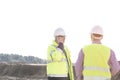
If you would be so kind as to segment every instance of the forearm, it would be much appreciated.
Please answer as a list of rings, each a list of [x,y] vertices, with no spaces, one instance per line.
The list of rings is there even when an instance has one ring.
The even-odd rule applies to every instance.
[[[75,68],[76,76],[77,80],[82,80],[82,76],[83,66],[83,62],[84,56],[82,50],[81,50],[79,54],[78,58],[75,64]]]
[[[82,80],[82,72],[83,68],[82,65],[76,65],[79,63],[76,63],[75,69],[76,75],[76,79],[78,80]]]
[[[111,75],[113,76],[120,70],[120,66],[116,58],[115,54],[111,49],[111,55],[110,56],[109,63],[111,70]]]

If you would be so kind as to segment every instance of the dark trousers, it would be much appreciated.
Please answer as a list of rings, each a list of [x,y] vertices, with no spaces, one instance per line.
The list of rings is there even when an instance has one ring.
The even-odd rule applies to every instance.
[[[69,80],[69,78],[67,77],[48,77],[48,80]]]

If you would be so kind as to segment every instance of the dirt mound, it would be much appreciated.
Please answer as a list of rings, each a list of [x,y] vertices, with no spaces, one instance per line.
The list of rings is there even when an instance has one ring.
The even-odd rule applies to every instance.
[[[9,76],[13,77],[26,78],[34,78],[38,79],[42,78],[42,79],[46,78],[46,65],[37,65],[33,64],[35,65],[27,64],[10,64],[0,63],[0,76]]]
[[[14,63],[0,63],[0,80],[47,80],[46,77],[46,65],[44,64],[38,64],[40,65],[36,64],[31,64],[17,63],[12,64]],[[120,80],[120,72],[119,72],[110,80]],[[120,61],[119,62],[120,64]],[[74,66],[73,67],[74,69]]]

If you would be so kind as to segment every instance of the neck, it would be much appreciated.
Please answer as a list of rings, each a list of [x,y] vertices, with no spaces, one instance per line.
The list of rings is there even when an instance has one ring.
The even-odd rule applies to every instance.
[[[101,41],[99,40],[94,40],[93,39],[92,44],[101,44]]]

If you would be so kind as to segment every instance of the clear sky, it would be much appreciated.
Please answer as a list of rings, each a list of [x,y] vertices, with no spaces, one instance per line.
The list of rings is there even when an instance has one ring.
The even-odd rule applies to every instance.
[[[51,44],[52,40],[54,39],[53,34],[55,29],[59,27],[61,27],[66,31],[66,35],[67,35],[65,43],[71,51],[72,61],[75,62],[77,58],[78,54],[80,50],[84,45],[92,43],[91,42],[89,33],[91,29],[94,25],[99,25],[103,27],[104,33],[104,37],[102,41],[102,43],[108,46],[114,50],[118,61],[119,59],[120,61],[120,28],[119,30],[120,24],[120,7],[119,3],[120,4],[119,0],[0,0],[0,53],[18,54],[26,56],[35,56],[41,58],[46,59],[47,49],[48,45]]]

